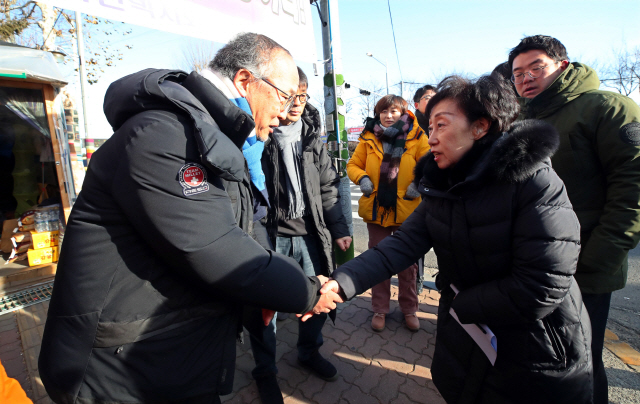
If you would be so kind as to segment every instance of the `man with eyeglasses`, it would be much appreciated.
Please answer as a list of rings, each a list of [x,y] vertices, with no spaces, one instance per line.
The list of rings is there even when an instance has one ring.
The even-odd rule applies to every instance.
[[[417,90],[413,97],[415,109],[415,115],[421,128],[422,128],[428,136],[429,131],[429,119],[424,115],[428,101],[435,95],[437,91],[436,87],[429,85],[425,85]]]
[[[263,247],[251,237],[253,220],[251,182],[260,182],[260,174],[248,176],[242,150],[261,155],[251,146],[267,139],[291,104],[298,84],[296,65],[288,51],[265,35],[247,33],[239,35],[221,49],[205,71],[188,73],[177,70],[147,69],[113,82],[105,95],[104,110],[114,132],[89,163],[83,188],[71,212],[62,249],[39,358],[39,373],[49,396],[55,403],[220,403],[220,395],[230,394],[233,386],[237,338],[241,330],[243,307],[248,305],[271,310],[298,313],[327,313],[336,307],[332,299],[317,296],[322,278],[305,276],[296,260]]]
[[[321,118],[318,110],[308,103],[308,80],[304,72],[298,67],[299,82],[292,106],[286,115],[280,118],[280,126],[276,128],[266,142],[262,162],[270,203],[268,215],[263,221],[275,250],[296,260],[308,276],[322,275],[328,277],[333,269],[333,240],[343,252],[349,247],[352,239],[340,202],[339,189],[340,179],[320,138]],[[251,344],[256,366],[252,372],[263,404],[284,403],[276,376],[276,323],[274,318],[266,327],[262,322],[261,312],[255,310],[246,311],[244,325],[249,330]],[[338,376],[336,368],[318,352],[323,343],[322,330],[327,314],[319,314],[303,322],[298,318],[298,363],[326,381],[335,381]]]
[[[612,292],[624,288],[627,277],[627,256],[629,250],[635,248],[640,238],[640,109],[634,101],[617,93],[598,90],[600,83],[595,70],[583,64],[569,61],[565,47],[557,39],[547,36],[537,35],[525,38],[509,53],[509,63],[517,92],[522,98],[522,117],[542,119],[554,125],[561,137],[560,147],[552,158],[553,168],[564,181],[570,199],[581,225],[581,252],[577,266],[575,278],[582,292],[584,303],[591,319],[594,378],[594,404],[608,403],[608,389],[602,354],[605,332]]]

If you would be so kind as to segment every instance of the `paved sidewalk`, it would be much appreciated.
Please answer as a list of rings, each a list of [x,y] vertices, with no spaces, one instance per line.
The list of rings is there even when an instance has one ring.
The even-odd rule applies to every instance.
[[[278,329],[277,333],[278,377],[286,403],[386,404],[417,403],[444,404],[431,379],[430,367],[434,349],[437,312],[439,293],[425,289],[420,296],[419,318],[422,328],[414,334],[402,325],[403,316],[397,304],[397,288],[392,286],[391,314],[387,316],[386,329],[378,334],[370,328],[371,314],[370,291],[340,306],[335,325],[329,319],[323,330],[325,342],[320,352],[336,366],[340,376],[336,382],[325,382],[297,364],[297,319],[291,314],[287,320],[277,322]],[[248,341],[248,335],[245,330],[245,345],[238,345],[234,389],[235,393],[222,398],[224,403],[251,404],[260,404],[256,386],[249,373],[255,366]]]
[[[420,331],[412,333],[402,325],[402,316],[397,303],[397,287],[392,288],[391,314],[387,317],[387,326],[383,332],[377,333],[370,329],[371,312],[369,292],[340,305],[335,325],[329,320],[322,331],[326,340],[320,352],[339,369],[340,376],[336,382],[326,382],[312,375],[297,364],[297,320],[291,315],[286,321],[278,321],[278,376],[286,403],[349,404],[411,404],[415,403],[444,404],[431,380],[430,367],[434,349],[438,299],[439,293],[425,289],[420,296]],[[40,380],[36,364],[49,302],[44,302],[0,317],[0,358],[9,376],[18,380],[35,404],[51,404]],[[626,363],[609,349],[605,349],[605,362],[610,385],[610,403],[630,404],[640,402],[640,368]],[[250,375],[254,363],[245,331],[246,343],[237,345],[237,361],[234,388],[234,393],[222,398],[225,404],[260,404],[256,386]]]

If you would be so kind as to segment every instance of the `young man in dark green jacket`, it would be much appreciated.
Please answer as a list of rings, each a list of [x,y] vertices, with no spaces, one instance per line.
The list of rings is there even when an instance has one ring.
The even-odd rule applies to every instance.
[[[602,358],[604,336],[612,292],[624,288],[627,276],[627,252],[636,246],[640,237],[640,107],[632,100],[617,93],[598,90],[600,82],[595,71],[584,64],[569,61],[565,47],[557,39],[547,36],[537,35],[525,38],[509,53],[509,64],[513,74],[511,78],[522,101],[522,117],[545,120],[554,125],[560,135],[561,141],[559,149],[552,159],[553,167],[565,184],[568,194],[581,226],[581,251],[575,276],[582,292],[585,305],[591,319],[593,334],[592,348],[594,365],[594,403],[608,403],[608,386]]]

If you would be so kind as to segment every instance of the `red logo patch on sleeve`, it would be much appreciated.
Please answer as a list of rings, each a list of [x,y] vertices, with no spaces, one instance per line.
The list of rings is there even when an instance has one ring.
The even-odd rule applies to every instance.
[[[207,181],[207,175],[204,167],[195,163],[187,163],[180,169],[178,177],[181,185],[183,188],[183,192],[185,196],[190,196],[201,193],[207,192],[209,189],[209,185]]]

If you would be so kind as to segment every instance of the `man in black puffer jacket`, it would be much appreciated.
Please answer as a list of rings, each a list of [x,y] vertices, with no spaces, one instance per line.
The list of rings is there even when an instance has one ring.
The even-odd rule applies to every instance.
[[[39,371],[49,396],[57,403],[109,404],[124,403],[219,403],[219,395],[230,393],[233,383],[236,337],[240,329],[243,304],[290,312],[305,312],[315,305],[319,279],[306,277],[294,260],[261,247],[250,237],[253,212],[249,179],[241,147],[254,128],[259,139],[267,138],[272,122],[292,104],[273,85],[294,93],[298,80],[294,62],[286,50],[264,35],[242,34],[221,49],[205,75],[178,71],[147,69],[115,81],[106,93],[104,111],[116,133],[93,155],[82,190],[70,216],[61,255],[39,359]]]

